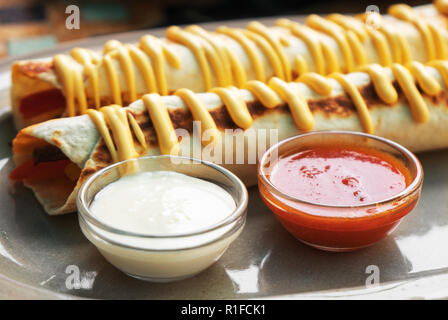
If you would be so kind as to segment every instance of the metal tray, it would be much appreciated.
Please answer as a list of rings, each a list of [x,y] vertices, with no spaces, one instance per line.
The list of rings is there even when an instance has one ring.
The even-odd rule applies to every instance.
[[[13,60],[8,58],[0,63],[0,298],[51,298],[74,299],[82,298],[169,299],[323,298],[448,298],[448,150],[419,154],[425,173],[425,178],[421,202],[391,236],[372,247],[352,253],[329,253],[316,250],[300,243],[287,233],[273,215],[264,205],[259,197],[257,188],[250,188],[250,200],[247,224],[242,234],[216,264],[194,278],[171,284],[154,284],[133,279],[124,275],[106,261],[81,233],[75,214],[55,217],[47,216],[31,192],[23,187],[11,185],[7,177],[13,167],[10,143],[16,134],[9,114],[10,67]],[[74,46],[97,48],[112,36],[107,36],[69,43],[53,49],[15,59],[44,57],[67,50]],[[162,29],[113,35],[113,38],[129,42],[135,41],[146,32],[161,35]],[[380,284],[375,286],[365,286],[369,276],[368,266],[378,266]],[[243,27],[247,20],[234,21],[205,24],[206,29],[223,24]],[[80,288],[73,287],[79,269]],[[266,24],[273,23],[271,19],[259,19]],[[304,17],[291,17],[300,20]]]

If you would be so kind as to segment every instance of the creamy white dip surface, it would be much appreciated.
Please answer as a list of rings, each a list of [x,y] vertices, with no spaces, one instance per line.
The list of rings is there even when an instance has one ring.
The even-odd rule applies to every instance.
[[[100,221],[114,228],[131,232],[159,235],[167,235],[191,232],[214,225],[229,216],[236,208],[235,202],[230,194],[220,186],[210,182],[172,171],[154,171],[152,172],[142,172],[126,176],[108,185],[96,195],[90,207],[92,214]]]

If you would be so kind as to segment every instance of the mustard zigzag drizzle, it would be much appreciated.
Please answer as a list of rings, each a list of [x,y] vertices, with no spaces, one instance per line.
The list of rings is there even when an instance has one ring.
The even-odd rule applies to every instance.
[[[60,79],[67,102],[67,115],[72,116],[85,113],[90,106],[100,107],[98,71],[101,64],[105,67],[114,104],[123,105],[119,75],[112,60],[117,60],[123,72],[131,101],[137,100],[135,69],[141,74],[148,93],[169,94],[167,85],[165,63],[178,70],[181,66],[181,61],[173,49],[164,41],[149,35],[140,38],[138,45],[122,44],[114,39],[104,44],[104,57],[98,58],[91,50],[76,48],[71,51],[72,58],[64,55],[58,55],[54,57],[55,70]],[[222,36],[231,38],[241,46],[249,58],[258,81],[267,82],[269,79],[260,52],[264,55],[271,67],[276,78],[285,81],[291,81],[294,69],[299,77],[307,72],[308,68],[303,56],[297,54],[291,66],[284,49],[290,45],[287,38],[280,34],[271,32],[269,28],[258,22],[250,22],[246,29],[219,27],[213,33],[194,25],[182,29],[176,26],[168,27],[165,35],[168,41],[179,43],[189,48],[198,62],[207,91],[212,90],[212,73],[216,76],[218,87],[234,86],[242,89],[247,83],[248,77],[242,63],[231,49],[222,40]],[[288,30],[291,35],[303,40],[310,52],[317,74],[326,75],[338,72],[345,73],[357,70],[368,63],[367,55],[363,43],[370,38],[375,47],[382,66],[391,66],[394,62],[408,65],[413,61],[408,41],[396,30],[391,30],[380,23],[378,30],[369,27],[359,19],[338,14],[331,14],[325,18],[314,15],[307,16],[305,25],[285,19],[277,19],[276,26]],[[448,58],[447,44],[441,32],[431,24],[419,20],[411,7],[403,4],[390,7],[388,14],[414,25],[422,35],[428,61],[435,59],[443,60]],[[327,44],[314,34],[317,31],[332,37],[340,48],[344,62],[344,68],[339,62],[335,52]],[[90,80],[93,103],[89,103],[84,83],[83,74]]]
[[[87,111],[97,128],[112,156],[114,162],[128,159],[136,156],[132,135],[134,133],[143,150],[148,149],[143,133],[131,113],[117,105],[112,105],[97,110],[91,109]],[[284,101],[288,106],[295,124],[300,131],[312,131],[314,124],[314,118],[306,100],[296,87],[278,77],[273,77],[266,83],[256,80],[249,81],[245,86],[266,108],[277,108]],[[436,95],[442,90],[440,85],[422,64],[418,62],[411,62],[409,69],[399,64],[393,64],[390,68],[409,105],[412,118],[418,123],[428,122],[429,117],[429,110],[417,86],[426,94],[430,96]],[[334,73],[326,77],[313,72],[309,72],[300,76],[296,81],[304,83],[319,94],[326,96],[330,95],[332,90],[330,78],[336,79],[356,107],[364,132],[374,133],[374,126],[368,108],[357,87],[344,75],[340,73]],[[166,106],[158,93],[145,94],[142,99],[155,129],[161,154],[178,154],[180,149],[178,140]],[[238,88],[230,86],[225,88],[217,88],[213,90],[221,99],[232,120],[242,129],[248,129],[252,123],[252,118]],[[211,130],[211,140],[202,140],[202,144],[215,143],[220,139],[220,134],[212,117],[197,95],[188,89],[180,89],[175,94],[181,98],[191,113],[193,120],[201,121],[203,130]],[[383,67],[377,64],[362,66],[361,70],[369,75],[378,97],[386,104],[392,104],[397,101],[398,95],[391,80],[387,75]],[[448,61],[434,60],[428,64],[440,73],[445,86],[448,87]]]

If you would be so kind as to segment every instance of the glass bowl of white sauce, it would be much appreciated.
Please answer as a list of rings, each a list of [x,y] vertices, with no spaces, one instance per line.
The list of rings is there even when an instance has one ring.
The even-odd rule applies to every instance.
[[[239,178],[225,168],[209,162],[176,156],[163,155],[144,157],[123,161],[104,168],[91,176],[80,188],[77,198],[78,216],[81,229],[84,234],[110,263],[125,273],[133,277],[153,282],[169,282],[183,279],[196,275],[216,262],[241,232],[245,224],[248,200],[247,190]]]

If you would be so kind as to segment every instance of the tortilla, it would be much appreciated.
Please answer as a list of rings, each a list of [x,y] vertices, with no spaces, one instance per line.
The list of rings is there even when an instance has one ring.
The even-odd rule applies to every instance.
[[[16,61],[12,67],[11,104],[16,127],[21,128],[50,119],[68,115],[65,108],[66,97],[60,77],[55,71],[54,59]],[[163,66],[163,72],[166,77],[167,92],[171,94],[178,89],[187,88],[197,92],[207,92],[204,76],[197,58],[190,48],[182,44],[164,38],[160,40],[178,57],[180,64],[179,68],[166,61]],[[310,48],[304,40],[292,34],[290,30],[283,27],[275,26],[269,28],[269,33],[275,38],[282,38],[284,42],[289,42],[282,47],[285,56],[291,68],[291,76],[296,77],[299,72],[296,60],[298,56],[303,57],[302,65],[307,67],[307,71],[316,71],[317,67]],[[430,60],[427,53],[425,41],[421,31],[412,23],[389,16],[384,16],[380,26],[390,32],[403,36],[409,48],[412,60],[423,62]],[[224,46],[234,53],[244,70],[249,81],[257,78],[253,62],[241,44],[230,37],[223,34],[214,34]],[[412,12],[424,23],[431,23],[441,34],[444,39],[448,41],[447,22],[446,17],[438,11],[434,4],[415,8]],[[335,57],[336,62],[340,65],[341,72],[347,72],[344,55],[338,42],[332,36],[305,25],[304,30],[311,38],[316,39],[326,44]],[[101,105],[115,103],[103,56],[100,55],[98,62],[95,66],[98,73],[98,92]],[[124,71],[118,59],[113,57],[112,62],[113,68],[117,73],[117,77],[121,94],[122,105],[128,105],[134,101],[131,97],[129,85]],[[371,37],[368,37],[361,42],[368,63],[383,63],[377,47]],[[82,69],[82,77],[89,107],[94,105],[92,83],[85,70],[75,59],[69,58],[76,65]],[[265,70],[266,80],[274,75],[273,65],[264,52],[258,45],[253,47]],[[140,70],[134,64],[133,69],[137,98],[149,92]],[[215,72],[211,72],[211,80],[212,86],[218,86],[218,81]],[[401,62],[401,58],[393,57],[393,62]],[[390,46],[394,40],[386,38]],[[362,21],[359,27],[364,29],[365,25]],[[154,61],[150,58],[150,62],[154,70]],[[25,117],[25,110],[31,110]],[[160,80],[156,85],[160,86]]]
[[[14,161],[18,166],[33,158],[36,149],[41,149],[50,146],[60,149],[65,156],[82,170],[76,181],[71,181],[67,178],[56,179],[24,180],[25,185],[32,189],[48,213],[54,215],[76,211],[75,198],[76,192],[85,180],[96,171],[112,163],[111,156],[89,114],[75,117],[56,119],[28,127],[20,131],[13,142]],[[219,96],[214,93],[201,93],[196,95],[207,109],[215,122],[224,142],[244,136],[245,157],[243,163],[237,163],[235,155],[231,156],[231,161],[225,160],[225,152],[220,159],[204,152],[199,137],[191,134],[193,127],[192,114],[179,96],[162,96],[163,103],[167,106],[173,127],[190,134],[182,136],[181,147],[181,155],[197,156],[193,151],[199,147],[201,159],[219,163],[239,176],[247,186],[255,185],[256,181],[256,162],[249,155],[249,146],[258,145],[257,157],[273,143],[301,133],[294,123],[287,104],[283,100],[276,108],[266,108],[247,90],[239,90],[253,119],[252,126],[246,130],[238,130]],[[413,119],[408,101],[403,93],[396,84],[390,69],[385,69],[398,91],[398,101],[391,105],[384,104],[377,94],[368,74],[361,72],[350,73],[346,77],[359,91],[366,104],[373,123],[374,133],[393,140],[416,152],[444,148],[448,147],[448,91],[439,72],[435,68],[425,67],[443,89],[436,95],[430,96],[420,91],[429,111],[429,120],[424,123],[418,123]],[[314,118],[314,131],[327,130],[341,130],[362,131],[363,127],[353,102],[336,80],[331,79],[333,88],[329,96],[320,96],[304,83],[290,83],[298,88],[306,100]],[[160,154],[155,130],[142,101],[138,100],[124,110],[133,115],[143,132],[148,146],[147,150],[138,147],[138,142],[134,136],[138,156]],[[266,144],[261,143],[262,136],[256,136],[256,140],[250,140],[250,131],[265,128],[268,138],[270,129],[277,129],[275,139],[265,139]],[[225,129],[237,130],[230,133]]]

